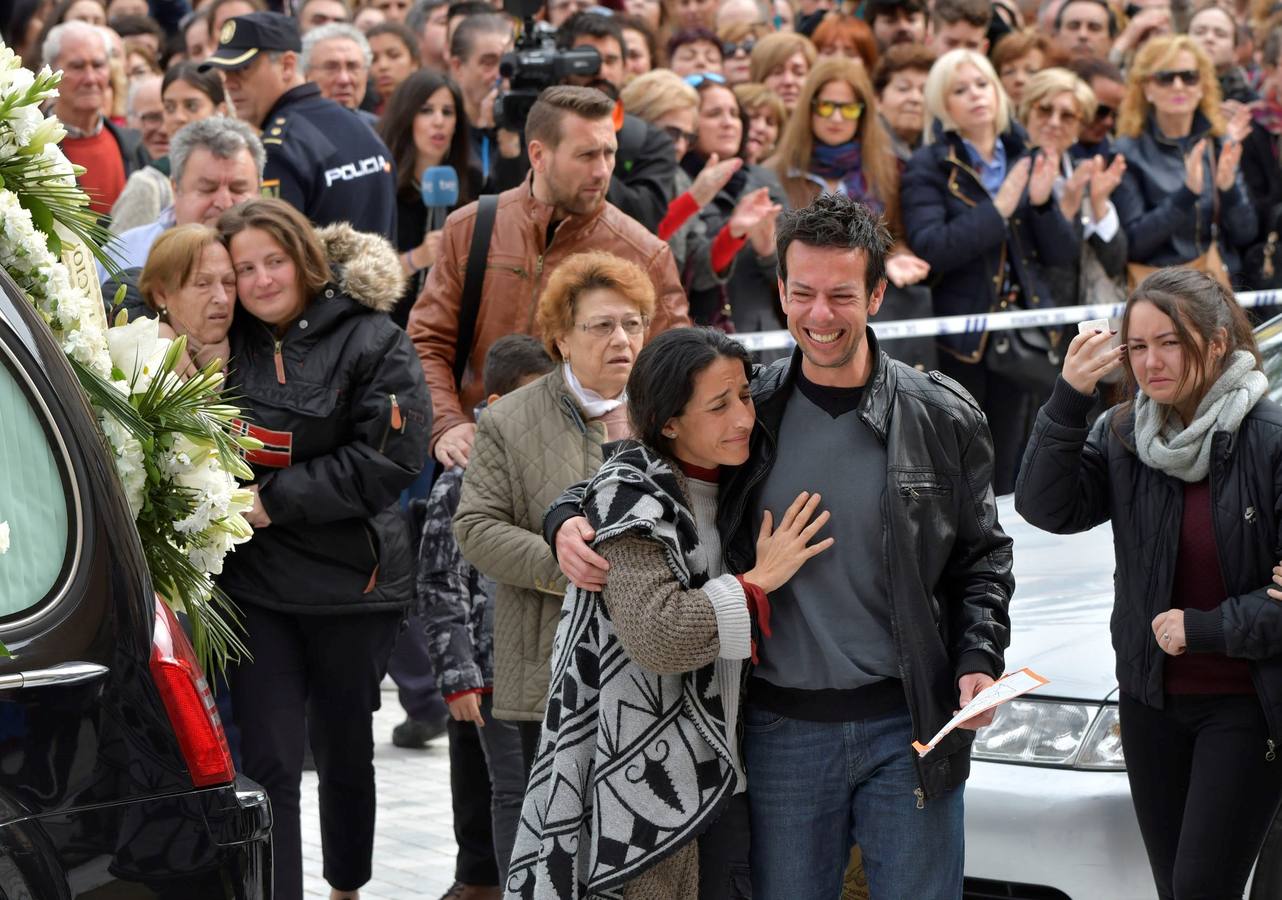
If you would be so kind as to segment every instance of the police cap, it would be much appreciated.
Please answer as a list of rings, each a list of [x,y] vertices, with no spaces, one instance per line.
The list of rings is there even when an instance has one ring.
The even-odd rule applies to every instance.
[[[226,70],[236,70],[249,65],[260,51],[288,51],[301,52],[301,40],[297,24],[293,18],[274,12],[256,12],[227,19],[218,36],[218,46],[213,53],[198,66],[202,72],[216,67]]]

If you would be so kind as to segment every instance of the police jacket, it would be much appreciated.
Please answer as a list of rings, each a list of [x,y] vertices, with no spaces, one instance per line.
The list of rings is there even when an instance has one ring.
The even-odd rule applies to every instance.
[[[228,559],[219,582],[235,601],[300,614],[348,613],[401,608],[412,599],[414,587],[413,540],[397,498],[425,466],[430,407],[420,368],[409,339],[386,315],[400,295],[404,280],[396,253],[384,240],[334,225],[320,233],[337,274],[279,340],[272,329],[240,308],[232,330],[229,389],[243,408],[247,432],[264,443],[263,449],[248,453],[264,509],[272,521]]]
[[[1037,417],[1019,472],[1015,497],[1017,511],[1031,524],[1055,534],[1077,533],[1111,520],[1116,560],[1116,591],[1111,628],[1119,689],[1155,709],[1163,707],[1165,655],[1154,638],[1151,622],[1158,614],[1169,610],[1183,515],[1184,483],[1141,462],[1133,449],[1134,414],[1124,407],[1114,407],[1089,427],[1088,413],[1097,398],[1079,394],[1061,378]],[[1227,595],[1216,611],[1185,610],[1188,653],[1213,652],[1249,660],[1252,676],[1274,742],[1282,741],[1282,605],[1266,595],[1282,541],[1282,407],[1262,398],[1246,416],[1236,433],[1220,432],[1213,436],[1209,477],[1215,541]]]
[[[1232,274],[1241,270],[1240,252],[1256,237],[1257,217],[1247,193],[1241,167],[1230,191],[1219,191],[1214,184],[1215,164],[1219,157],[1221,141],[1211,137],[1205,151],[1203,188],[1195,193],[1185,185],[1185,150],[1210,132],[1211,124],[1199,111],[1195,116],[1191,134],[1183,140],[1170,139],[1160,132],[1151,113],[1139,137],[1119,137],[1114,146],[1126,159],[1126,173],[1113,196],[1129,245],[1129,261],[1155,266],[1169,266],[1188,262],[1206,253],[1215,234],[1220,254]]]
[[[884,354],[870,329],[866,332],[875,363],[858,415],[887,447],[886,487],[883,500],[884,556],[870,562],[884,566],[890,596],[900,677],[917,739],[929,740],[958,709],[958,681],[962,675],[981,672],[1000,677],[1010,633],[1008,607],[1013,590],[1011,539],[1000,529],[992,487],[993,449],[985,418],[973,400],[957,383],[938,372],[923,373]],[[733,470],[723,482],[717,516],[727,571],[743,574],[755,564],[755,548],[759,525],[750,514],[756,494],[773,465],[796,465],[796,460],[776,460],[778,432],[801,358],[798,350],[792,356],[755,371],[750,387],[757,416],[747,463]],[[968,777],[973,730],[956,729],[917,764],[923,801],[961,784]],[[544,537],[554,548],[556,530],[577,511],[572,489],[550,509],[544,523]]]
[[[981,181],[959,136],[951,130],[915,152],[902,177],[901,206],[906,238],[913,252],[930,264],[935,315],[978,315],[1007,308],[1007,300],[1001,291],[1009,265],[1010,281],[1019,287],[1018,302],[1024,309],[1053,304],[1041,271],[1043,266],[1062,266],[1077,262],[1080,241],[1052,198],[1040,206],[1031,205],[1026,189],[1010,218],[1004,220]],[[980,362],[987,345],[987,331],[940,337],[940,346],[966,362]],[[1023,133],[1014,128],[998,136],[1005,148],[1008,169],[1026,153]]]
[[[262,186],[263,195],[277,196],[299,209],[318,227],[344,221],[358,231],[395,238],[396,184],[391,154],[380,138],[356,113],[320,96],[319,86],[310,83],[291,88],[281,96],[261,124],[261,134],[267,157]]]

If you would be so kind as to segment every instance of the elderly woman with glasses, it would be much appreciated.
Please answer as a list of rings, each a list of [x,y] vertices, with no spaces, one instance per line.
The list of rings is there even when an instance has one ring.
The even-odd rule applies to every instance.
[[[541,534],[542,515],[564,489],[595,474],[603,461],[602,444],[631,436],[624,388],[644,342],[655,304],[654,288],[643,270],[632,263],[601,251],[571,255],[554,270],[537,306],[537,325],[556,367],[552,372],[508,394],[480,414],[471,460],[466,470],[454,528],[464,558],[497,584],[494,631],[494,716],[516,722],[521,734],[527,772],[533,760],[549,688],[551,658],[566,582]]]
[[[1108,163],[1101,155],[1074,162],[1068,150],[1078,142],[1082,124],[1095,116],[1096,100],[1089,86],[1070,70],[1052,67],[1035,73],[1022,89],[1021,120],[1029,136],[1029,145],[1059,159],[1061,168],[1053,189],[1061,211],[1082,239],[1080,256],[1066,267],[1055,267],[1045,278],[1057,306],[1083,303],[1121,302],[1127,255],[1127,241],[1111,197],[1126,171],[1126,159],[1118,154]]]
[[[1114,198],[1129,245],[1132,279],[1138,281],[1150,268],[1189,264],[1212,275],[1226,285],[1241,269],[1240,250],[1255,238],[1258,222],[1239,169],[1243,140],[1249,132],[1249,112],[1226,125],[1220,109],[1220,93],[1212,61],[1194,41],[1183,34],[1152,38],[1138,53],[1128,75],[1127,90],[1120,109],[1116,150],[1126,158],[1126,175]]]

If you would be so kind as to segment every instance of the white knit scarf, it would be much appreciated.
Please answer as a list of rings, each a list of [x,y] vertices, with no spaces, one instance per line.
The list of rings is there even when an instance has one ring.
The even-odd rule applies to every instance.
[[[597,392],[583,386],[574,373],[569,363],[564,364],[564,375],[566,383],[587,415],[587,419],[597,419],[618,407],[623,406],[626,402],[626,392],[620,394],[618,398],[612,399],[605,398]]]
[[[1186,426],[1166,408],[1141,392],[1135,404],[1135,437],[1138,456],[1143,463],[1187,483],[1199,482],[1207,477],[1213,436],[1218,432],[1236,432],[1245,416],[1265,393],[1268,386],[1267,377],[1256,368],[1255,356],[1246,351],[1237,351],[1198,405],[1193,421]]]

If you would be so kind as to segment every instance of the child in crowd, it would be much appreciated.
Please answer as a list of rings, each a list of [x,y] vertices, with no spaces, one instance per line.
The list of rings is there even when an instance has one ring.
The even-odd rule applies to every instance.
[[[453,720],[476,723],[491,782],[490,814],[500,886],[504,883],[525,791],[526,781],[519,732],[513,724],[492,717],[494,584],[464,560],[453,532],[452,521],[460,500],[464,470],[456,465],[437,478],[428,499],[417,570],[417,596],[428,637],[428,647],[439,685]],[[551,371],[554,365],[540,341],[528,335],[513,334],[495,341],[486,355],[483,381],[487,404]],[[455,797],[455,808],[466,799]]]

